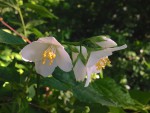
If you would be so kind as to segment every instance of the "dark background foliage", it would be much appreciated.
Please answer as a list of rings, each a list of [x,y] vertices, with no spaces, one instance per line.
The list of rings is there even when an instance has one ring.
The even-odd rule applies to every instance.
[[[111,62],[111,66],[107,67],[103,72],[104,78],[95,81],[85,90],[82,83],[79,83],[74,80],[74,76],[72,72],[68,74],[56,69],[53,76],[50,79],[41,77],[40,93],[38,98],[35,91],[36,84],[36,73],[34,69],[34,64],[23,62],[20,57],[19,52],[24,46],[24,44],[15,45],[15,42],[21,43],[21,41],[17,42],[14,37],[15,33],[11,32],[12,38],[15,41],[8,41],[6,45],[4,42],[0,44],[0,99],[0,112],[5,113],[12,112],[25,113],[30,111],[32,113],[36,112],[40,113],[49,112],[64,112],[87,113],[85,112],[99,113],[99,109],[103,113],[111,112],[112,113],[139,112],[148,113],[150,101],[150,31],[150,0],[92,0],[20,0],[0,0],[0,15],[4,20],[6,22],[23,35],[27,37],[32,41],[36,40],[41,37],[52,36],[56,37],[60,42],[71,41],[71,42],[78,41],[91,37],[99,35],[108,35],[119,45],[127,44],[128,48],[124,50],[116,52],[110,57]],[[8,34],[3,33],[3,31],[0,31],[0,39],[7,38]],[[0,29],[10,32],[4,24],[0,24]],[[138,103],[133,104],[132,99]],[[46,86],[50,87],[47,91]],[[128,100],[128,103],[123,102]],[[68,53],[71,53],[70,49]],[[131,99],[129,95],[133,98]]]

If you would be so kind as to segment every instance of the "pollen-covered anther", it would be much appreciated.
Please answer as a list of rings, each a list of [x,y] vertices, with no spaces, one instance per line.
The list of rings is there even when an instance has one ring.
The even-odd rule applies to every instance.
[[[106,65],[108,65],[112,62],[106,57],[105,58],[101,58],[95,65],[96,65],[96,69],[99,70],[105,69]]]
[[[42,63],[45,64],[46,63],[46,59],[48,59],[50,61],[49,64],[50,65],[51,65],[56,57],[55,51],[50,47],[48,49],[44,51],[43,55],[43,59]]]

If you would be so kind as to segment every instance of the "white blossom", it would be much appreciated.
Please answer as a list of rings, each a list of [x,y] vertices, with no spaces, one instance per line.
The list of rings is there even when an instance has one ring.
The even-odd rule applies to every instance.
[[[65,50],[63,46],[53,37],[47,37],[43,38],[39,38],[38,40],[31,43],[27,45],[21,50],[21,54],[24,61],[33,62],[35,63],[35,68],[37,73],[43,76],[47,76],[52,74],[54,70],[57,66],[64,71],[67,72],[71,71],[73,66],[72,67],[72,62],[69,55],[68,54]]]
[[[112,55],[113,52],[116,51],[123,49],[124,49],[128,46],[126,44],[122,46],[118,47],[114,47],[118,45],[112,40],[108,38],[104,37],[103,36],[104,41],[98,42],[97,43],[98,45],[102,47],[102,49],[100,50],[91,52],[87,62],[85,65],[82,61],[81,58],[77,57],[79,53],[73,53],[73,61],[76,61],[76,63],[73,69],[75,76],[76,80],[79,81],[84,81],[84,80],[87,75],[85,86],[86,88],[89,84],[91,79],[91,75],[95,73],[99,73],[102,69],[104,69],[106,65],[110,64],[111,62],[108,57],[108,56]],[[81,46],[82,53],[85,58],[87,58],[87,51],[85,47]],[[80,48],[81,47],[77,47],[78,51]]]

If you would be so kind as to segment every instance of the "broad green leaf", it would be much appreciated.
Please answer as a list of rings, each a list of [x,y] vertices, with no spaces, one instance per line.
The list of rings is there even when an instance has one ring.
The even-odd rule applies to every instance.
[[[26,3],[25,5],[24,3],[25,8],[29,8],[33,10],[40,15],[40,16],[49,18],[53,19],[54,18],[55,19],[59,18],[57,17],[52,13],[44,7],[40,5],[38,5]]]
[[[69,72],[64,72],[58,68],[56,68],[54,74],[53,72],[53,77],[60,81],[61,82],[66,84],[70,86],[71,87],[73,87],[79,84],[80,83],[76,82],[73,71]]]
[[[89,86],[85,88],[83,84],[82,84],[80,85],[79,85],[73,88],[73,93],[76,98],[83,102],[92,103],[97,103],[108,106],[115,106],[115,103],[108,98],[107,98],[103,95],[97,91],[91,86]]]
[[[108,112],[113,113],[126,113],[122,108],[116,107],[109,107],[109,109],[110,111]]]
[[[121,87],[116,84],[114,80],[109,78],[105,78],[97,80],[89,85],[88,87],[84,87],[84,83],[82,82],[76,82],[74,76],[72,72],[67,73],[63,72],[58,68],[57,68],[53,75],[53,78],[45,79],[45,84],[42,80],[42,84],[47,85],[60,90],[72,90],[73,93],[76,98],[82,102],[85,102],[90,104],[95,103],[95,104],[97,103],[103,105],[110,106],[127,108],[137,110],[135,109],[140,109],[141,106],[136,103],[135,102],[130,96],[128,92],[123,90]]]
[[[60,81],[53,77],[48,77],[43,79],[42,78],[41,82],[43,86],[47,86],[60,90],[66,90],[70,88],[64,83]]]
[[[93,104],[89,104],[90,109],[90,113],[109,113],[108,107],[104,106],[103,106],[100,104],[95,104],[91,103]]]
[[[97,80],[93,83],[92,84],[93,88],[97,91],[98,91],[99,94],[101,94],[115,103],[115,105],[119,107],[119,106],[122,107],[134,106],[135,104],[133,99],[132,99],[127,91],[123,91],[120,86],[117,85],[113,79],[108,78],[105,78]]]
[[[0,29],[0,43],[13,44],[11,45],[21,44],[25,44],[25,42],[19,37],[17,37],[4,31]]]
[[[90,103],[99,103],[103,105],[110,106],[124,107],[135,106],[134,100],[130,97],[129,93],[122,90],[112,79],[108,78],[105,78],[97,80],[89,86],[87,88],[83,87],[85,85],[80,85],[75,87],[74,89],[73,87],[73,90],[75,97],[79,99],[81,101],[87,102]]]
[[[137,90],[131,90],[130,93],[132,97],[133,98],[141,103],[146,105],[147,104],[150,102],[150,92],[146,92]]]

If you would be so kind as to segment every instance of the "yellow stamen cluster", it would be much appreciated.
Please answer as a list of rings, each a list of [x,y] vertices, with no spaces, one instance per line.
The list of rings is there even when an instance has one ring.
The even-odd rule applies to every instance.
[[[46,59],[47,59],[51,62],[49,64],[51,65],[56,57],[56,55],[54,49],[51,47],[48,48],[48,49],[44,51],[43,55],[43,59],[42,63],[45,64],[46,63]]]
[[[104,57],[106,58],[102,58],[94,65],[96,65],[96,69],[99,70],[105,69],[106,65],[108,65],[112,62],[108,59],[110,58]]]

